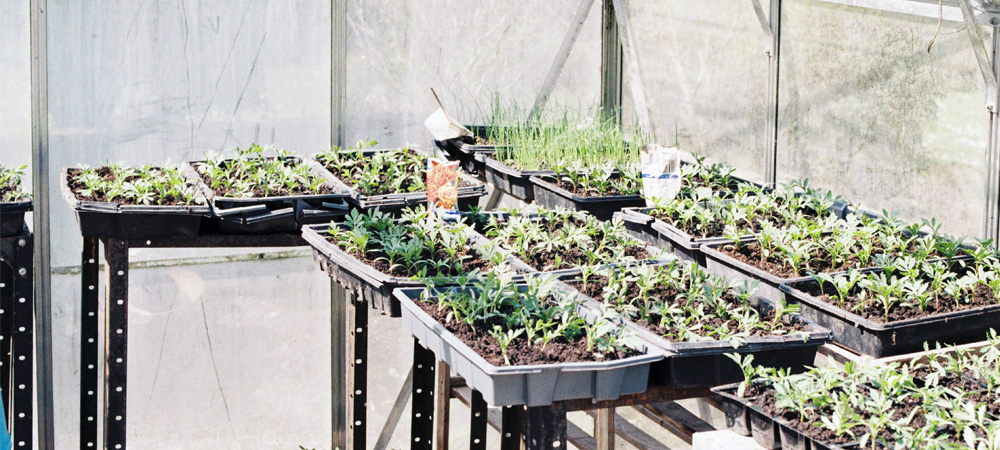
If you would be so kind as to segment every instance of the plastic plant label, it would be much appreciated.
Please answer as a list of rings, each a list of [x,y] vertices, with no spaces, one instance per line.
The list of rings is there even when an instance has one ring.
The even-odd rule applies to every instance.
[[[458,193],[458,169],[459,161],[447,161],[435,158],[428,158],[427,163],[426,182],[428,202],[428,207],[432,210],[436,211],[447,217],[452,216],[458,217],[457,205]]]
[[[655,144],[647,144],[640,150],[641,174],[644,196],[648,206],[653,206],[657,200],[662,201],[672,201],[680,191],[681,185],[680,161],[681,151],[676,147],[667,147]]]

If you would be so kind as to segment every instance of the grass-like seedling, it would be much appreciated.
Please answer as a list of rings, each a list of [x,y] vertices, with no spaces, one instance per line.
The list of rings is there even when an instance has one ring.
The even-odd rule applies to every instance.
[[[178,166],[168,164],[128,167],[120,163],[109,163],[102,167],[73,169],[68,170],[70,187],[78,199],[102,202],[114,202],[131,205],[192,205],[204,203],[204,199],[197,195],[197,188],[194,182],[185,177]]]
[[[356,145],[345,150],[335,146],[317,155],[317,160],[328,170],[362,195],[371,196],[398,193],[418,192],[426,190],[424,175],[427,166],[426,162],[427,156],[415,150],[408,148],[376,153],[371,156],[365,156],[364,151],[378,144],[374,141],[360,141]]]
[[[457,288],[430,288],[422,298],[424,308],[488,361],[497,365],[521,365],[553,362],[590,361],[609,361],[637,354],[635,337],[614,321],[616,315],[609,312],[591,323],[580,315],[573,295],[556,290],[554,280],[546,278],[531,278],[523,290],[512,281],[512,272],[494,271],[482,278],[464,283]]]
[[[207,185],[220,196],[242,198],[257,198],[296,195],[325,194],[332,192],[332,188],[326,184],[322,177],[312,172],[309,164],[294,157],[292,152],[285,150],[274,150],[274,157],[267,157],[267,149],[257,144],[251,144],[247,149],[236,148],[234,157],[228,159],[212,154],[208,155],[205,161],[195,163],[195,167]]]
[[[7,167],[0,165],[0,202],[4,203],[21,201],[30,199],[30,195],[21,189],[21,182],[27,165],[22,165],[16,168],[11,167]]]
[[[493,220],[487,227],[487,236],[537,269],[545,271],[588,265],[598,265],[647,259],[649,255],[641,243],[626,234],[623,222],[616,218],[610,221],[599,221],[587,213],[562,209],[540,209],[535,217],[513,215],[504,221]]]
[[[676,342],[692,342],[712,340],[726,341],[737,347],[745,342],[746,338],[773,335],[784,335],[805,330],[802,322],[791,319],[798,309],[797,305],[781,305],[764,315],[750,304],[750,299],[756,290],[756,283],[730,284],[725,279],[709,274],[696,264],[682,263],[675,260],[663,266],[641,266],[595,271],[585,268],[582,278],[571,283],[585,294],[599,300],[606,306],[660,335],[665,339]]]
[[[345,251],[385,273],[393,276],[422,278],[446,276],[471,276],[501,263],[502,257],[495,249],[486,248],[481,252],[471,246],[463,231],[465,225],[446,222],[438,216],[422,209],[407,210],[399,220],[376,209],[364,214],[355,209],[344,219],[344,229],[332,222],[327,238]]]

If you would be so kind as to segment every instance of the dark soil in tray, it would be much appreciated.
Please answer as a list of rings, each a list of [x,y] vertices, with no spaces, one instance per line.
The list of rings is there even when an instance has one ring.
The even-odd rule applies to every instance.
[[[795,278],[807,276],[810,271],[814,273],[826,273],[843,271],[853,268],[861,269],[875,266],[870,258],[868,265],[862,265],[860,260],[854,255],[846,255],[847,261],[834,265],[830,263],[829,253],[819,248],[819,253],[813,254],[814,259],[802,273],[797,273],[775,253],[763,261],[760,246],[755,242],[742,245],[738,250],[734,245],[727,245],[718,247],[719,251],[732,257],[743,263],[759,269],[780,278]],[[884,249],[881,244],[876,243],[872,252],[872,256],[884,253]],[[936,251],[929,258],[940,257]]]
[[[638,195],[638,192],[624,192],[614,186],[610,186],[604,193],[600,193],[595,189],[586,187],[582,184],[576,185],[570,182],[563,180],[557,180],[557,186],[569,192],[582,197],[598,197],[615,196]]]
[[[306,186],[298,185],[291,189],[286,188],[283,186],[278,190],[269,194],[259,187],[256,187],[252,190],[253,198],[261,198],[300,195],[321,195],[334,193],[334,189],[325,183],[316,191],[308,190]],[[230,188],[223,190],[219,188],[213,187],[211,178],[196,168],[196,171],[204,182],[215,191],[216,195],[224,197],[233,196],[238,196],[239,191],[234,188]],[[290,167],[300,163],[292,159],[287,159],[283,161],[286,167]],[[223,161],[220,166],[228,170],[228,161]],[[311,171],[310,176],[316,176]],[[231,170],[228,175],[232,174]]]
[[[1000,417],[1000,395],[996,394],[990,392],[985,381],[971,370],[965,369],[960,377],[952,374],[941,374],[937,384],[952,389],[956,392],[963,392],[966,394],[964,398],[973,403],[986,406],[986,413],[994,417]],[[934,370],[929,366],[924,365],[919,367],[913,371],[914,378],[920,382],[925,381]]]
[[[881,305],[871,300],[864,310],[858,310],[854,307],[859,304],[859,299],[853,294],[843,301],[843,305],[838,304],[837,298],[823,292],[818,284],[814,283],[799,287],[800,290],[825,302],[856,314],[870,321],[881,323],[893,322],[945,313],[961,311],[994,305],[998,304],[998,300],[990,288],[982,284],[977,284],[974,289],[974,298],[965,297],[968,301],[956,305],[952,297],[943,293],[938,294],[936,300],[932,298],[925,312],[921,312],[916,306],[904,308],[897,306],[890,310],[887,322]],[[829,287],[826,291],[835,293],[834,287]]]
[[[0,199],[2,199],[9,194],[15,193],[19,192],[19,186],[12,181],[4,184],[0,184]]]
[[[586,339],[582,336],[571,342],[560,339],[550,341],[543,351],[539,344],[528,344],[523,336],[517,338],[508,346],[507,355],[511,366],[538,364],[605,361],[612,361],[638,355],[639,351],[631,349],[610,354],[599,354],[587,350]],[[488,362],[496,366],[507,366],[496,338],[488,334],[494,325],[505,326],[504,312],[488,321],[477,322],[474,328],[455,321],[447,322],[448,309],[439,310],[435,304],[417,301],[420,307]]]
[[[723,186],[715,182],[708,183],[704,178],[699,175],[695,175],[687,179],[683,180],[683,184],[678,195],[691,195],[696,188],[709,187],[713,193],[722,193],[721,197],[726,198],[739,188],[739,183],[735,181],[731,181],[728,186]]]
[[[719,220],[711,224],[705,232],[700,232],[693,227],[696,223],[692,222],[690,227],[685,226],[659,210],[654,209],[647,212],[648,215],[671,225],[679,229],[697,239],[723,237],[725,224]],[[765,220],[769,222],[777,228],[782,228],[787,225],[785,219],[779,214],[777,210],[766,211],[763,215],[751,217],[747,219],[745,225],[755,233],[761,229],[762,224]],[[812,208],[804,207],[803,212],[806,217],[815,218],[819,216]]]
[[[608,278],[603,275],[593,275],[585,287],[582,281],[570,281],[569,284],[584,294],[600,302],[603,297],[603,288],[609,284]],[[672,304],[684,305],[688,302],[674,287],[661,286],[648,293],[648,297],[666,301]],[[650,315],[649,320],[643,319],[634,320],[635,323],[650,330],[670,342],[680,342],[664,336],[674,336],[678,330],[665,328],[659,325],[660,315]],[[714,329],[727,322],[729,329],[737,329],[739,324],[737,320],[726,321],[718,317],[710,317],[699,322]],[[789,332],[804,332],[808,329],[802,321],[795,321],[791,323],[782,322],[779,329]],[[640,288],[635,283],[628,285],[628,290],[624,297],[635,298],[640,295]],[[756,329],[751,332],[750,337],[763,337],[774,336],[774,334],[764,329]],[[723,300],[732,305],[738,305],[740,300],[728,293],[723,296]],[[705,338],[709,331],[703,327],[693,331]],[[761,316],[761,320],[769,322],[773,319],[773,312]]]
[[[420,182],[405,179],[398,190],[390,189],[390,174],[386,172],[387,165],[375,167],[370,166],[371,161],[365,161],[370,157],[364,157],[360,160],[356,160],[356,164],[347,170],[343,170],[326,162],[320,156],[317,160],[336,177],[349,186],[356,187],[356,177],[363,172],[376,172],[379,176],[379,184],[380,188],[373,192],[364,193],[370,196],[403,193],[420,192],[425,190],[423,168],[414,169],[414,173],[420,174]],[[415,150],[407,149],[408,157],[428,158],[429,156]],[[459,179],[459,186],[463,187],[475,185],[465,180]]]
[[[492,264],[472,248],[466,247],[459,251],[458,258],[469,257],[462,261],[462,267],[460,272],[456,272],[450,266],[442,266],[442,270],[436,273],[428,273],[424,277],[445,276],[457,276],[470,273],[475,270],[484,271],[491,269]],[[389,261],[382,259],[386,254],[376,249],[370,249],[363,253],[352,251],[346,252],[362,262],[387,275],[395,277],[415,277],[422,275],[418,273],[412,273],[401,266],[390,267]],[[425,247],[419,258],[424,260],[447,261],[452,258],[443,250],[438,251],[436,255],[432,255],[429,249]],[[327,235],[326,239],[333,244],[338,245],[335,240]]]
[[[577,247],[573,247],[564,252],[560,250],[551,251],[532,248],[527,258],[522,258],[530,265],[539,270],[554,267],[557,257],[562,257],[561,265],[555,269],[569,268],[588,264],[587,255],[583,250]],[[624,254],[637,260],[645,260],[650,258],[650,254],[644,247],[636,245],[626,247]],[[543,227],[549,233],[555,233],[563,227],[562,223],[543,222]],[[604,232],[599,230],[591,237],[595,243],[604,240]],[[571,218],[570,222],[577,226],[584,226],[585,222],[576,218]],[[514,242],[508,240],[505,244],[510,248],[514,249]],[[532,247],[538,243],[533,241],[528,244]]]
[[[78,200],[82,201],[105,202],[112,202],[107,197],[105,192],[99,191],[88,197],[80,194],[79,190],[84,189],[86,186],[80,181],[76,180],[76,174],[79,173],[79,169],[67,169],[68,186]],[[178,198],[172,195],[161,197],[157,194],[156,206],[190,206]],[[115,181],[115,177],[111,169],[104,167],[95,169],[99,176],[106,181]],[[133,199],[119,197],[114,199],[113,202],[126,205],[140,205]],[[126,178],[126,182],[140,179],[140,176],[137,175]]]

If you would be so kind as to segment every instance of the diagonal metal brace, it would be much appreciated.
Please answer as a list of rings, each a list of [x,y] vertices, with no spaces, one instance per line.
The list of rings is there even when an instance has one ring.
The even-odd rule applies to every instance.
[[[973,50],[975,54],[983,77],[987,87],[987,108],[992,111],[996,110],[996,106],[997,79],[984,44],[984,37],[981,29],[977,23],[975,15],[969,0],[957,0],[962,13],[971,42]]]
[[[771,27],[770,22],[765,13],[760,0],[751,0],[754,10],[764,33],[766,37],[772,37],[773,33]]]

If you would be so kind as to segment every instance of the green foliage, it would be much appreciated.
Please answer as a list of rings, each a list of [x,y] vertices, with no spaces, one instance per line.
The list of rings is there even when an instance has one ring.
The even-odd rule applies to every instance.
[[[167,164],[136,167],[127,167],[120,163],[109,162],[103,167],[95,169],[84,167],[70,173],[73,180],[84,186],[76,191],[80,198],[141,205],[190,205],[203,203],[204,199],[198,196],[195,183],[185,177],[178,166]]]
[[[374,141],[359,141],[356,145],[345,150],[335,146],[317,155],[317,160],[335,175],[362,195],[371,196],[395,193],[406,193],[426,190],[425,181],[426,164],[427,155],[410,148],[405,148],[375,153],[371,156],[365,156],[364,151],[378,144]]]
[[[275,157],[268,157],[269,150],[257,144],[251,144],[247,149],[236,148],[234,158],[226,159],[214,154],[207,155],[206,160],[195,164],[195,168],[203,177],[208,185],[220,195],[239,198],[268,197],[302,194],[319,194],[325,183],[324,179],[312,171],[308,163],[295,158],[292,152],[285,150],[273,150]]]
[[[21,182],[27,165],[22,165],[16,168],[7,167],[0,165],[0,202],[6,203],[26,200],[30,199],[30,195],[21,189]]]

